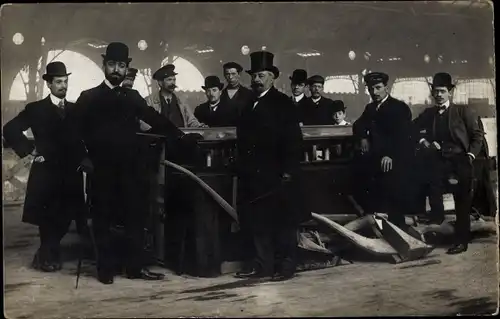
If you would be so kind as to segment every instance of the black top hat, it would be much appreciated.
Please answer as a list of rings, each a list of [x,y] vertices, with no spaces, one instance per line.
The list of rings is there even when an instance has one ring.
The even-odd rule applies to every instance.
[[[128,77],[135,78],[138,71],[136,68],[128,68],[126,75]]]
[[[106,54],[101,54],[102,57],[106,60],[118,61],[123,62],[129,63],[133,60],[129,57],[129,50],[128,46],[123,43],[119,42],[112,42],[107,46],[106,50]]]
[[[262,71],[269,71],[274,74],[275,78],[279,78],[279,69],[273,65],[274,54],[270,52],[266,51],[258,51],[250,54],[251,62],[251,69],[246,71],[247,73],[251,74]]]
[[[205,90],[210,88],[217,87],[221,90],[223,88],[223,84],[220,80],[219,77],[213,75],[211,76],[207,76],[205,79],[205,85],[201,87]]]
[[[291,77],[289,77],[289,78],[293,84],[304,83],[308,82],[307,81],[307,71],[303,69],[297,69],[295,70],[294,70]]]
[[[452,79],[450,74],[443,72],[439,72],[441,73],[436,73],[433,78],[433,80],[431,84],[432,87],[446,87],[449,89],[453,88],[456,86],[452,83]]]
[[[312,75],[307,81],[309,85],[316,83],[319,83],[324,84],[325,80],[322,76],[318,75]]]
[[[159,81],[163,80],[166,77],[177,75],[179,73],[174,72],[175,68],[176,67],[172,64],[166,64],[166,65],[157,70],[153,75],[153,79]]]
[[[369,73],[364,76],[364,80],[366,85],[374,85],[378,83],[382,83],[386,86],[389,80],[389,76],[387,74],[380,72],[372,72],[370,73]]]
[[[344,111],[346,110],[346,108],[342,100],[334,100],[333,103],[332,108],[333,112]]]
[[[239,74],[243,69],[243,67],[239,64],[235,62],[228,62],[223,65],[223,67],[224,71],[226,69],[235,68]]]
[[[42,75],[42,79],[46,81],[55,76],[68,76],[72,73],[67,73],[65,64],[62,62],[56,61],[48,64],[47,63],[46,69],[46,73]]]

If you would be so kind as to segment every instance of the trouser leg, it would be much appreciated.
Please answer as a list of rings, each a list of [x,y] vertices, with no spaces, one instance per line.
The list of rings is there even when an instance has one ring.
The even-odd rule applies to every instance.
[[[458,244],[467,244],[470,239],[470,214],[472,203],[472,191],[473,171],[473,167],[468,161],[467,155],[463,155],[454,160],[454,164],[455,172],[458,178],[458,184],[456,188],[456,192],[454,194],[456,216],[455,237],[455,242]]]
[[[255,259],[255,265],[257,270],[261,271],[264,275],[273,275],[274,271],[274,253],[275,255],[272,232],[266,231],[256,231],[253,236],[256,254]]]
[[[279,269],[281,274],[288,275],[292,275],[296,272],[297,256],[297,227],[289,226],[278,226],[275,237],[276,246],[277,254],[279,257]]]

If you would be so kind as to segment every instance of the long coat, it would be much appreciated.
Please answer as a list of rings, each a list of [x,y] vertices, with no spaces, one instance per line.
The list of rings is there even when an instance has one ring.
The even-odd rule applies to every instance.
[[[236,93],[230,99],[227,91],[227,87],[222,90],[221,97],[221,102],[223,102],[227,105],[232,109],[236,109],[239,115],[240,115],[245,106],[254,98],[254,93],[249,89],[245,87],[240,85],[240,86]]]
[[[229,106],[225,100],[221,100],[217,106],[216,110],[212,111],[210,107],[208,102],[203,103],[197,106],[194,113],[195,117],[202,123],[206,124],[210,127],[229,127],[236,126],[237,121],[238,117],[238,111],[235,107]]]
[[[258,102],[254,109],[254,100],[247,104],[243,110],[237,126],[237,142],[238,160],[237,164],[238,178],[238,209],[242,222],[257,231],[271,227],[276,222],[294,225],[311,217],[305,208],[300,191],[301,179],[299,166],[302,154],[302,135],[297,116],[290,98],[272,87]],[[292,175],[292,182],[287,185],[283,185],[282,178],[283,172]]]
[[[387,211],[392,210],[402,211],[409,202],[412,189],[408,187],[411,182],[411,174],[414,150],[414,145],[412,141],[412,112],[406,103],[390,96],[380,106],[378,110],[375,102],[369,103],[360,117],[353,124],[353,133],[358,139],[367,138],[370,145],[369,153],[362,156],[362,164],[358,169],[365,181],[358,181],[358,186],[368,182],[372,202],[375,210],[382,209]],[[392,158],[392,170],[384,173],[381,167],[381,159],[386,156]]]
[[[79,146],[68,139],[69,128],[66,113],[71,111],[76,106],[72,103],[66,101],[64,110],[53,104],[49,96],[42,100],[27,104],[24,110],[4,126],[3,133],[5,140],[13,149],[18,156],[22,158],[30,154],[35,148],[39,154],[44,157],[45,162],[33,162],[29,176],[22,220],[27,223],[38,225],[42,222],[54,222],[62,218],[74,218],[85,209],[82,173],[77,172],[78,161],[73,155],[83,150],[75,149]],[[22,133],[30,127],[33,133],[34,140],[30,140]]]

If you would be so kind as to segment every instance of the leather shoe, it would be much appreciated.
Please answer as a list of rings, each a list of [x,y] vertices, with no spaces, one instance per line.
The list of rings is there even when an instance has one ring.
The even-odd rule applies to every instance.
[[[466,244],[457,244],[455,245],[449,249],[448,248],[447,254],[459,254],[463,252],[467,251],[468,247],[468,245]]]
[[[290,279],[296,276],[295,275],[294,273],[277,273],[272,277],[272,281],[285,281]]]
[[[247,271],[237,272],[235,276],[237,278],[243,279],[248,278],[260,278],[271,277],[272,275],[258,270],[254,268],[249,271]]]
[[[145,268],[143,268],[138,271],[127,272],[126,277],[129,279],[134,279],[153,280],[162,280],[166,277],[165,276],[164,274],[152,272]]]
[[[97,276],[98,280],[102,283],[107,285],[109,284],[113,284],[114,280],[114,276],[111,272],[103,271],[98,271]]]

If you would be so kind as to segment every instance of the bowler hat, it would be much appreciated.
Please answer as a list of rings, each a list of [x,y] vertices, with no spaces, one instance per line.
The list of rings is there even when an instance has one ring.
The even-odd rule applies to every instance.
[[[266,51],[257,51],[250,54],[251,62],[251,66],[250,70],[245,71],[250,74],[262,71],[269,71],[273,73],[276,79],[278,78],[280,73],[278,68],[273,65],[274,54],[270,52]]]
[[[346,108],[342,100],[334,100],[333,103],[333,107],[332,105],[333,112],[344,111],[346,110]]]
[[[452,83],[452,79],[450,74],[443,72],[439,72],[441,73],[436,73],[433,78],[433,80],[431,84],[432,87],[446,87],[450,89],[454,88],[456,86]]]
[[[364,80],[367,86],[368,85],[374,85],[378,83],[382,83],[386,86],[389,80],[389,76],[386,74],[382,72],[372,72],[370,73],[369,73],[364,76]]]
[[[136,68],[128,68],[127,71],[126,76],[128,77],[135,78],[138,71]]]
[[[160,81],[167,77],[176,75],[179,73],[174,72],[175,68],[176,67],[172,64],[166,64],[166,65],[157,70],[153,75],[153,79],[159,81]]]
[[[205,79],[205,85],[201,87],[205,90],[210,88],[217,87],[220,89],[224,88],[223,87],[223,82],[222,84],[219,78],[219,77],[213,75],[211,76],[207,76]]]
[[[101,54],[102,57],[106,60],[118,61],[123,62],[129,63],[133,60],[129,57],[129,50],[128,46],[123,43],[119,42],[112,42],[107,46],[106,50],[106,54]]]
[[[239,64],[235,62],[228,62],[224,64],[223,67],[224,70],[227,69],[235,68],[239,74],[243,69],[243,67]]]
[[[309,85],[316,83],[319,83],[324,84],[325,80],[324,77],[323,77],[319,75],[313,75],[307,80]]]
[[[295,70],[294,70],[291,77],[289,77],[289,78],[293,84],[304,83],[306,83],[307,79],[307,71],[303,69],[297,69]]]
[[[72,73],[67,73],[65,64],[64,63],[59,61],[55,61],[48,64],[47,63],[46,69],[46,73],[42,75],[42,79],[46,81],[55,76],[67,76],[71,74]]]

